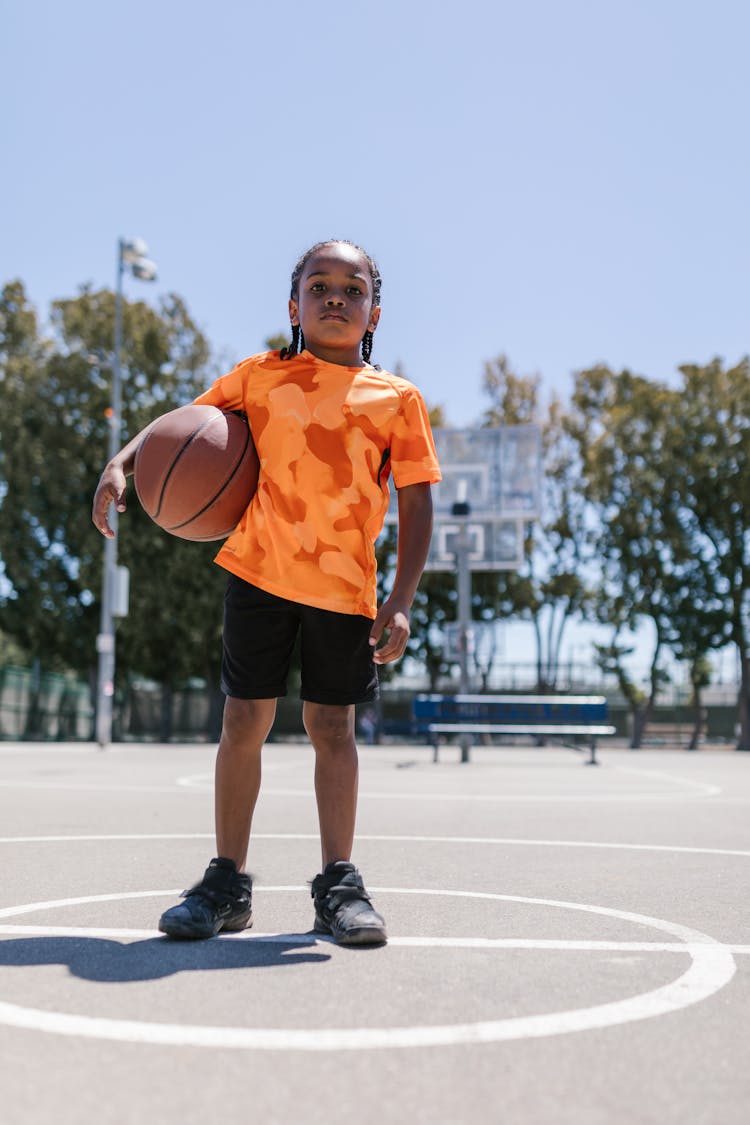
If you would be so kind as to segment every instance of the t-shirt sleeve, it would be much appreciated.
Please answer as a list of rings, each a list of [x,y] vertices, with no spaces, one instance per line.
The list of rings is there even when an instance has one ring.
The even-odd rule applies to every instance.
[[[390,443],[390,457],[392,478],[396,489],[418,483],[437,483],[442,479],[427,410],[421,395],[414,386],[402,393],[400,408],[394,422]]]
[[[194,403],[200,405],[212,405],[224,410],[236,410],[244,408],[244,382],[242,372],[244,364],[238,364],[234,369],[217,379],[210,388],[194,399]]]

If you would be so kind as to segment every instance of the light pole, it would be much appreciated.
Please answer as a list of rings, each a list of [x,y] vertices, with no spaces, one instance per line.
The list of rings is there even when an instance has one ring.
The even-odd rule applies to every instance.
[[[468,694],[470,688],[469,667],[469,650],[471,642],[471,589],[470,536],[468,526],[468,520],[471,513],[471,506],[466,498],[467,488],[465,481],[460,481],[457,500],[452,506],[452,515],[459,520],[455,546],[459,636],[460,694]],[[472,740],[469,734],[461,734],[460,740],[462,764],[468,762]]]
[[[96,738],[100,747],[105,748],[111,741],[113,712],[115,661],[115,630],[114,617],[127,614],[127,571],[117,565],[117,512],[114,505],[110,505],[109,519],[115,535],[104,540],[104,551],[100,627],[96,643],[98,658],[96,723]],[[111,404],[108,414],[108,462],[115,456],[122,444],[121,398],[122,302],[123,275],[127,266],[135,278],[149,281],[157,279],[157,266],[146,257],[149,248],[141,238],[122,239],[118,241],[116,283],[114,348],[112,372]]]

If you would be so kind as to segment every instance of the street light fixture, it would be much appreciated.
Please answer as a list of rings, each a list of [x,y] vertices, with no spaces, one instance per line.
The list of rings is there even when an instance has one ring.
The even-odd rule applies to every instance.
[[[103,748],[111,743],[113,712],[115,661],[115,617],[127,615],[128,571],[117,565],[117,512],[115,506],[111,504],[109,517],[115,538],[105,539],[100,626],[97,642],[98,662],[96,722],[96,735],[99,746]],[[147,258],[148,247],[141,238],[122,239],[118,241],[115,313],[115,329],[111,405],[108,414],[108,461],[113,458],[122,445],[122,432],[121,376],[123,276],[126,268],[139,280],[154,281],[158,271],[155,263]]]

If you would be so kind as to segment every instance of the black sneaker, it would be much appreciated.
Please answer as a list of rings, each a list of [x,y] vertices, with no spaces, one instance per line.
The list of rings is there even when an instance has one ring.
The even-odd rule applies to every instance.
[[[234,860],[223,858],[216,858],[211,861],[200,883],[183,892],[184,902],[169,909],[160,918],[158,930],[174,938],[183,939],[200,939],[212,937],[221,931],[233,932],[242,930],[252,925],[252,879],[250,875],[237,872]]]
[[[315,931],[332,935],[337,943],[347,945],[384,944],[387,940],[384,918],[373,909],[371,900],[365,889],[361,874],[351,862],[335,861],[328,864],[322,874],[317,875],[310,886],[315,905]]]

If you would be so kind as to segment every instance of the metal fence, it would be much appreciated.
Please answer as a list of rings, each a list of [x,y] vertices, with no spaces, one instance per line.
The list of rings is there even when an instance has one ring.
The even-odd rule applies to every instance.
[[[47,672],[36,664],[30,668],[7,666],[0,668],[0,741],[93,741],[95,737],[95,693],[90,685],[77,680],[73,676]],[[116,693],[113,712],[113,741],[219,741],[224,696],[217,685],[213,686],[200,679],[191,679],[174,688],[143,678],[133,677]],[[299,700],[279,700],[275,732],[281,736],[303,733]]]
[[[70,676],[46,672],[37,665],[30,668],[8,666],[0,668],[0,741],[95,741],[94,693],[89,685]],[[217,685],[213,687],[201,679],[193,679],[173,688],[142,678],[133,677],[115,696],[113,741],[218,742],[224,699]],[[430,690],[430,684],[412,681],[406,686],[403,682],[384,685],[379,704],[358,707],[358,732],[363,741],[415,737],[411,703],[416,692]],[[676,692],[660,700],[648,739],[666,738],[666,723],[672,740],[685,741],[692,727],[692,710]],[[730,698],[706,700],[704,732],[709,739],[730,742],[736,737],[737,705]],[[278,701],[276,718],[271,738],[304,738],[301,705],[293,686],[288,697]],[[624,739],[631,733],[632,717],[626,704],[611,688],[602,692],[608,696],[610,718]],[[506,692],[535,690],[526,680],[521,668],[511,683],[502,683]],[[569,676],[556,686],[558,691],[582,690],[583,685],[578,677]],[[440,690],[450,694],[456,687],[449,681],[440,684]]]
[[[0,738],[7,740],[48,740],[71,741],[91,739],[93,730],[93,710],[89,686],[67,676],[43,671],[39,667],[25,668],[10,666],[0,669]]]

